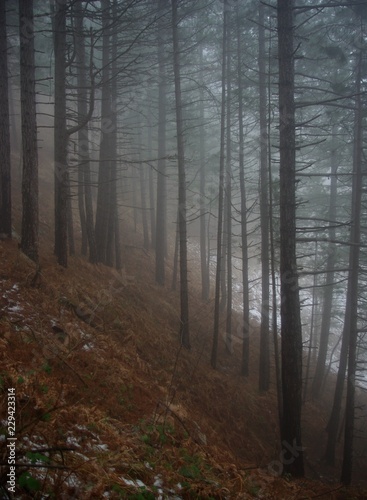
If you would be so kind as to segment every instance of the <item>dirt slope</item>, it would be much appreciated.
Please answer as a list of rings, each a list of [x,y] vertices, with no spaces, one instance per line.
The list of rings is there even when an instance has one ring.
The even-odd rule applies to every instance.
[[[103,266],[92,266],[79,258],[73,258],[67,270],[56,265],[50,251],[43,251],[39,275],[32,263],[18,251],[17,242],[2,241],[0,245],[0,280],[1,432],[1,480],[4,498],[7,485],[6,401],[8,388],[16,388],[16,422],[17,498],[290,498],[307,498],[338,487],[310,481],[286,481],[270,474],[277,457],[278,433],[274,390],[267,396],[257,395],[255,378],[245,382],[238,376],[239,354],[228,356],[223,350],[220,354],[221,368],[216,372],[209,368],[211,306],[192,299],[192,352],[181,350],[178,344],[178,298],[176,293],[155,287],[151,274],[152,257],[137,248],[129,248],[126,257],[128,273],[117,273]],[[349,498],[340,489],[324,498]],[[353,498],[366,498],[361,492]]]

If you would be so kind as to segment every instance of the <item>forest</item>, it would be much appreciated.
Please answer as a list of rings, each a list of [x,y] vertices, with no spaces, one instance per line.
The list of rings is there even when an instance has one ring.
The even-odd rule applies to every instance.
[[[0,406],[0,498],[365,498],[367,457],[367,188],[362,188],[367,170],[367,0],[0,0]]]

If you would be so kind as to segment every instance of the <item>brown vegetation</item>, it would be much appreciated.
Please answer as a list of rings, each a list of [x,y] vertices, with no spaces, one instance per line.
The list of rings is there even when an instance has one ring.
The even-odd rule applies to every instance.
[[[318,460],[322,454],[328,403],[332,396],[332,385],[327,387],[322,405],[307,403],[304,411],[307,481],[273,476],[279,457],[277,410],[274,379],[269,393],[261,395],[257,392],[258,328],[254,325],[251,338],[250,377],[246,380],[239,376],[241,361],[240,338],[232,356],[227,354],[221,338],[216,372],[210,366],[212,303],[204,304],[200,299],[200,286],[192,265],[190,277],[192,327],[190,352],[179,346],[179,297],[177,293],[155,285],[153,256],[142,249],[139,235],[126,232],[123,260],[126,269],[120,273],[101,265],[92,265],[80,258],[71,258],[68,270],[56,265],[51,246],[51,224],[45,212],[41,216],[41,234],[40,269],[19,251],[17,240],[0,242],[0,282],[1,432],[6,437],[6,400],[8,387],[16,388],[17,475],[22,477],[23,490],[18,490],[16,498],[45,498],[48,493],[55,498],[130,498],[212,498],[264,498],[268,499],[333,498],[367,498],[362,490],[345,490],[333,481],[337,471],[324,469]],[[0,442],[1,484],[6,485],[7,446],[5,438]],[[366,460],[361,458],[356,461],[356,480],[361,483]]]

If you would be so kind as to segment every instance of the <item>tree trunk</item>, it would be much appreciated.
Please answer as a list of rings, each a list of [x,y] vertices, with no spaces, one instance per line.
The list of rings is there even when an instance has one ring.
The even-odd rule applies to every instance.
[[[38,263],[38,237],[39,219],[38,196],[38,158],[35,85],[35,64],[33,18],[33,0],[19,0],[19,7],[20,64],[21,94],[22,149],[23,153],[22,198],[22,216],[21,249],[31,259]]]
[[[339,426],[341,408],[346,369],[348,364],[346,415],[343,464],[341,480],[344,484],[350,484],[351,480],[355,405],[354,404],[356,360],[358,298],[358,284],[360,244],[360,222],[362,178],[361,166],[362,162],[362,122],[361,83],[362,52],[360,50],[357,59],[355,102],[354,143],[353,160],[352,193],[351,213],[352,217],[350,233],[349,268],[345,316],[337,382],[335,391],[333,407],[328,426],[328,437],[326,455],[326,459],[329,464],[333,464],[335,460],[335,449]]]
[[[294,21],[293,16],[294,0],[278,0],[277,5],[278,38],[279,82],[280,159],[280,254],[281,300],[282,384],[283,394],[283,418],[281,428],[281,438],[283,449],[283,472],[299,477],[304,475],[303,453],[302,448],[301,427],[302,385],[302,338],[296,252],[296,207],[295,184],[295,116],[294,93],[294,50],[293,43]]]
[[[172,18],[173,40],[173,55],[174,69],[175,89],[177,136],[178,166],[179,188],[178,196],[179,218],[179,227],[180,243],[179,247],[180,261],[180,293],[181,315],[180,340],[183,346],[190,349],[189,320],[188,285],[187,252],[186,202],[186,180],[184,150],[184,139],[182,109],[180,68],[179,51],[178,24],[177,5],[176,0],[172,0]]]
[[[55,171],[54,175],[55,187],[55,252],[59,264],[66,268],[68,260],[67,207],[68,187],[67,162],[67,144],[68,140],[66,128],[66,93],[65,89],[66,71],[66,10],[67,6],[63,3],[57,2],[54,4],[56,9],[53,22],[54,38],[55,72],[54,76],[55,88],[54,133],[54,164]]]
[[[10,125],[9,112],[8,89],[8,69],[6,21],[6,0],[0,0],[0,107],[1,111],[0,130],[0,227],[0,236],[11,238],[12,234],[12,226],[11,177],[11,163],[10,140]]]
[[[249,340],[249,293],[248,270],[248,249],[247,226],[247,202],[244,167],[244,149],[243,96],[242,63],[241,29],[239,7],[237,2],[236,9],[237,49],[237,67],[238,73],[237,77],[238,85],[238,95],[239,105],[238,109],[239,131],[239,166],[240,182],[241,204],[241,235],[242,269],[242,277],[243,297],[242,302],[243,306],[242,317],[242,352],[241,375],[247,377],[249,374],[249,349],[250,345]]]
[[[87,243],[89,248],[89,260],[92,264],[96,262],[96,246],[94,224],[92,193],[89,152],[89,139],[88,126],[87,124],[78,130],[78,199],[82,233],[82,255],[86,254],[87,250]],[[87,105],[87,94],[86,90],[87,86],[86,69],[85,44],[83,28],[82,0],[79,0],[75,5],[76,50],[77,77],[78,91],[77,101],[78,111],[78,123],[81,125],[85,120],[88,114]]]
[[[99,158],[98,190],[95,229],[96,238],[97,256],[98,262],[107,263],[107,244],[109,233],[111,195],[111,138],[111,132],[113,132],[113,126],[111,118],[110,68],[110,31],[109,26],[111,21],[110,10],[110,0],[101,0],[102,16],[103,41],[102,54],[102,84],[101,107],[101,134]]]
[[[269,318],[270,314],[269,301],[269,289],[270,285],[269,274],[269,211],[268,192],[269,188],[268,177],[268,144],[267,121],[266,71],[265,58],[266,57],[265,44],[265,17],[264,13],[265,7],[260,1],[259,6],[259,58],[258,62],[259,68],[259,108],[260,130],[260,215],[261,237],[261,287],[262,291],[261,310],[260,341],[259,380],[259,391],[264,392],[269,389],[270,377],[269,338]]]
[[[209,291],[210,287],[208,263],[207,263],[206,234],[206,203],[205,194],[206,176],[205,153],[205,119],[204,96],[204,79],[203,56],[203,46],[201,46],[199,55],[200,61],[200,97],[199,95],[200,103],[200,128],[199,132],[200,136],[200,214],[200,251],[201,273],[202,295],[202,301],[209,301]]]
[[[217,244],[216,278],[215,285],[214,321],[212,350],[211,355],[211,365],[215,370],[217,366],[219,335],[220,307],[221,272],[222,260],[222,243],[223,221],[224,189],[224,180],[225,160],[224,156],[225,138],[225,122],[226,100],[226,64],[227,54],[226,50],[227,28],[228,0],[224,0],[223,7],[223,27],[222,50],[222,74],[221,109],[221,120],[220,143],[219,185],[218,202]]]
[[[324,378],[329,336],[333,296],[334,270],[336,259],[334,243],[329,243],[326,267],[326,275],[323,293],[323,306],[319,348],[316,368],[311,391],[312,397],[316,399],[319,397]],[[335,240],[336,202],[337,204],[337,177],[336,175],[338,166],[337,162],[336,145],[336,125],[332,125],[332,132],[331,169],[329,213],[330,227],[328,231],[330,241]]]
[[[156,235],[156,255],[155,278],[157,283],[161,285],[165,285],[165,259],[167,243],[167,225],[166,221],[167,213],[167,197],[166,162],[165,158],[166,152],[166,126],[167,114],[166,109],[167,91],[164,50],[165,52],[165,24],[164,15],[167,10],[168,4],[168,0],[158,0],[158,14],[159,18],[158,27],[158,78],[159,92],[158,131],[158,163],[157,186]]]
[[[227,291],[226,314],[226,348],[228,353],[232,353],[232,294],[233,290],[232,269],[232,189],[231,146],[231,61],[231,38],[229,30],[230,22],[230,11],[227,15],[228,26],[227,39],[227,64],[226,68],[227,76],[227,96],[226,135],[226,190],[225,194],[226,198],[226,212],[227,244]]]

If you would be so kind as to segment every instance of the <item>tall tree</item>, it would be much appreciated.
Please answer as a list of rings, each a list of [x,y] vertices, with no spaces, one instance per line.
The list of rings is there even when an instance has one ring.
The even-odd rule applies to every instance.
[[[269,318],[270,314],[269,293],[270,282],[269,277],[269,210],[268,191],[269,187],[268,178],[268,137],[267,114],[267,99],[266,90],[267,86],[266,69],[265,25],[265,6],[261,1],[259,4],[259,21],[258,25],[259,41],[259,55],[258,59],[259,73],[259,110],[260,132],[260,202],[261,234],[261,290],[262,294],[261,303],[260,348],[259,375],[259,391],[267,391],[269,388],[270,377],[269,342]]]
[[[91,263],[95,263],[97,258],[96,251],[92,194],[89,149],[90,146],[88,125],[86,123],[78,132],[78,152],[79,156],[78,175],[78,192],[79,210],[81,222],[82,236],[82,254],[86,253],[88,245],[89,249],[89,259]],[[78,114],[78,124],[84,124],[88,113],[87,86],[87,70],[85,44],[85,33],[83,23],[83,17],[82,0],[75,3],[75,27],[76,31],[75,42],[78,94],[77,98]],[[92,47],[90,66],[92,66]]]
[[[0,234],[10,238],[12,234],[11,191],[11,167],[10,144],[10,124],[9,113],[8,90],[8,56],[6,20],[6,0],[0,0],[0,105],[2,116],[0,122],[0,218]]]
[[[156,250],[155,277],[157,284],[164,285],[165,281],[165,261],[167,241],[167,190],[166,167],[166,127],[167,113],[166,109],[167,105],[166,65],[165,56],[166,22],[164,15],[167,14],[168,0],[158,0],[158,78],[159,92],[158,131],[158,161],[157,184],[156,232]]]
[[[337,156],[336,125],[332,125],[332,143],[330,161],[331,159],[330,180],[330,188],[329,211],[328,217],[330,222],[328,231],[330,243],[328,245],[328,252],[326,266],[326,272],[325,285],[323,291],[323,307],[319,346],[316,368],[311,390],[312,396],[315,399],[319,397],[323,382],[325,371],[326,358],[328,349],[328,344],[331,319],[334,283],[334,270],[336,259],[335,245],[333,241],[336,235],[335,225],[336,217],[337,191],[337,177],[338,161]]]
[[[219,178],[218,207],[217,240],[216,272],[215,289],[214,317],[213,338],[211,356],[211,366],[216,370],[217,364],[219,336],[220,310],[221,271],[222,261],[223,227],[223,221],[225,166],[225,123],[226,101],[226,64],[227,52],[226,48],[227,38],[227,28],[228,0],[224,0],[223,5],[223,24],[222,47],[222,64],[221,87],[221,117],[220,140]]]
[[[172,17],[173,53],[175,89],[176,113],[177,139],[178,167],[179,186],[178,189],[178,217],[180,269],[180,280],[181,318],[180,338],[182,345],[189,349],[190,347],[189,322],[188,278],[187,259],[187,237],[186,204],[186,178],[185,167],[184,144],[184,134],[182,108],[180,62],[179,54],[180,54],[178,27],[178,10],[176,0],[172,0]]]
[[[53,22],[55,67],[54,68],[54,92],[55,96],[54,115],[54,168],[55,196],[55,252],[59,264],[66,267],[68,262],[67,213],[68,179],[67,156],[67,149],[68,139],[66,127],[66,23],[67,3],[61,2],[57,2],[53,4],[54,11]]]
[[[33,0],[19,0],[19,22],[20,44],[20,69],[21,91],[21,109],[23,160],[22,191],[22,215],[21,248],[24,253],[34,261],[38,262],[38,232],[39,220],[38,197],[38,158],[37,135],[36,108],[35,79],[34,25],[33,18]]]
[[[237,64],[238,100],[239,144],[239,165],[240,183],[241,205],[241,241],[242,263],[242,286],[243,290],[242,305],[242,331],[243,339],[242,352],[241,375],[247,377],[249,374],[249,349],[250,345],[249,332],[249,283],[248,260],[247,214],[247,197],[245,181],[244,148],[244,125],[243,94],[242,61],[241,27],[240,18],[239,5],[237,2],[236,9],[237,52]]]
[[[102,60],[101,83],[101,132],[99,156],[98,187],[95,227],[97,254],[98,262],[107,263],[107,250],[109,230],[109,220],[111,200],[111,133],[113,129],[111,103],[111,59],[110,55],[111,45],[111,29],[110,0],[101,0],[102,18]]]
[[[326,461],[330,464],[334,464],[336,444],[339,426],[346,371],[348,366],[346,419],[343,469],[341,479],[345,484],[349,484],[351,479],[354,419],[354,396],[355,388],[357,329],[359,265],[360,239],[361,196],[362,180],[361,172],[362,156],[362,103],[360,94],[361,88],[361,76],[362,54],[360,49],[357,55],[355,94],[354,141],[351,212],[352,216],[350,230],[349,267],[347,292],[342,342],[337,379],[332,409],[327,429],[328,434],[326,450]]]
[[[289,473],[297,477],[304,475],[304,469],[301,432],[302,380],[302,337],[297,266],[296,257],[296,240],[295,149],[295,114],[294,91],[294,0],[278,0],[277,5],[279,81],[279,96],[280,196],[280,264],[281,286],[281,330],[282,364],[283,414],[281,425],[281,437],[283,449],[286,455],[292,449],[290,459],[284,460],[284,472]]]

